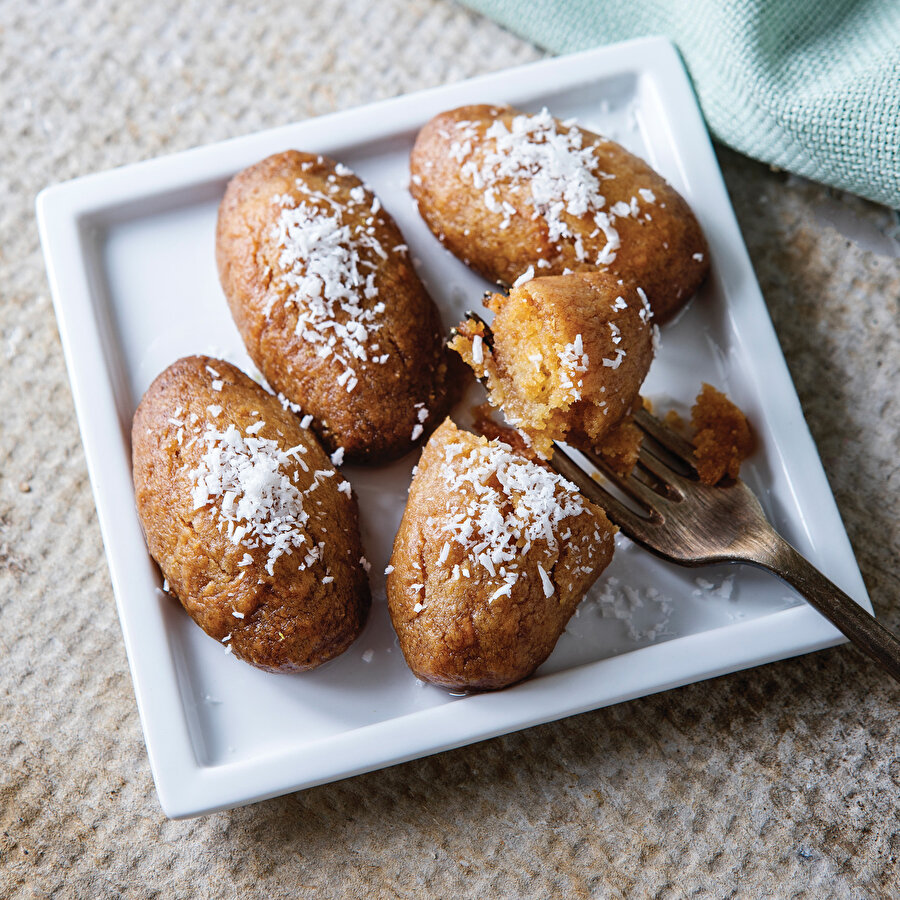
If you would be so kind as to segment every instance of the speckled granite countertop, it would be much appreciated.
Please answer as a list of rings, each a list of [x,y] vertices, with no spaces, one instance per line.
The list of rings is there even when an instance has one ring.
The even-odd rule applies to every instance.
[[[0,2],[0,351],[3,355],[0,518],[0,897],[584,897],[900,897],[900,738],[896,687],[852,648],[843,647],[654,696],[288,797],[187,822],[167,822],[158,806],[147,763],[32,214],[34,194],[50,182],[535,59],[538,51],[459,7],[437,0],[327,0],[237,8],[224,2],[100,3],[86,9],[76,0],[42,3]],[[718,155],[758,277],[877,612],[890,627],[900,631],[900,469],[897,464],[900,429],[900,246],[896,214],[773,171],[722,149]]]

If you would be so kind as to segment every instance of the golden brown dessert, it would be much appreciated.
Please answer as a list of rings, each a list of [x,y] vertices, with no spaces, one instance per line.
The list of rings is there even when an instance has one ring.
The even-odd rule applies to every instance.
[[[505,687],[530,675],[549,655],[581,599],[612,558],[614,529],[601,510],[582,496],[573,485],[543,465],[524,458],[507,445],[459,430],[448,418],[428,440],[410,488],[408,503],[394,544],[387,583],[388,606],[406,661],[418,678],[451,688],[484,690]]]
[[[691,424],[693,431],[694,460],[701,481],[710,485],[716,484],[724,478],[738,479],[741,464],[753,451],[755,442],[747,418],[739,408],[723,394],[705,382],[691,410]]]
[[[347,461],[373,462],[403,455],[443,418],[447,408],[447,359],[438,311],[413,269],[403,236],[378,200],[348,168],[325,157],[289,151],[268,158],[236,175],[229,184],[219,210],[216,251],[221,284],[250,356],[273,387],[314,417],[313,427],[330,452],[342,447]]]
[[[630,474],[638,460],[644,434],[635,424],[632,417],[628,415],[611,431],[604,437],[603,442],[599,447],[593,448],[615,472],[624,476]],[[472,430],[490,440],[498,440],[508,445],[518,454],[534,461],[539,458],[532,445],[518,430],[498,422],[493,416],[493,409],[488,402],[473,409]]]
[[[553,441],[565,441],[588,448],[598,448],[631,409],[653,357],[653,331],[640,289],[607,273],[594,272],[532,279],[511,290],[508,296],[493,294],[485,303],[495,314],[489,336],[480,320],[470,319],[459,326],[450,344],[487,384],[491,404],[503,410],[507,420],[525,434],[540,455],[550,457]]]
[[[645,290],[658,323],[671,318],[699,288],[709,271],[708,248],[698,222],[684,199],[644,162],[617,144],[579,127],[553,119],[546,110],[534,116],[506,107],[478,105],[463,107],[437,115],[419,133],[411,157],[411,192],[427,225],[449,250],[489,279],[509,286],[526,273],[537,275],[563,274],[568,270],[604,270],[633,281]]]
[[[604,437],[602,442],[598,447],[594,448],[615,473],[626,476],[632,472],[638,460],[643,440],[643,433],[629,414],[617,426]]]
[[[150,551],[174,593],[197,624],[239,658],[266,670],[289,672],[313,668],[345,651],[362,629],[370,606],[369,584],[362,563],[357,506],[348,484],[335,470],[315,438],[280,402],[227,362],[198,356],[179,360],[157,377],[138,406],[132,428],[133,479],[138,513]]]

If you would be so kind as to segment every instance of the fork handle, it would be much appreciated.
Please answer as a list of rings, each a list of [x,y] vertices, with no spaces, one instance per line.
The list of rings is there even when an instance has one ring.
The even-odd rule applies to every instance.
[[[842,632],[853,644],[880,664],[895,680],[900,681],[900,641],[871,615],[828,579],[785,540],[775,534],[776,542],[770,553],[757,561],[792,586],[817,610]]]

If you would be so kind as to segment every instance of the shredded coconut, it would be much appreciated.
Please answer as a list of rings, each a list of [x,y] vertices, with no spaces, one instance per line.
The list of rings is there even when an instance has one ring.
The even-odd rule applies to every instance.
[[[721,599],[728,600],[732,598],[735,575],[731,575],[724,578],[721,583],[717,585],[701,577],[696,578],[695,582],[698,586],[699,590],[692,591],[693,596],[701,596],[705,593],[717,599]]]
[[[563,215],[580,219],[589,214],[595,226],[591,239],[603,233],[605,244],[592,262],[600,266],[614,262],[621,239],[614,223],[617,218],[641,217],[640,200],[648,204],[656,203],[655,193],[647,188],[638,188],[636,196],[617,202],[607,209],[607,200],[601,192],[601,182],[616,177],[601,170],[594,151],[605,139],[584,146],[584,133],[575,126],[575,119],[564,121],[561,128],[545,108],[537,115],[518,114],[508,125],[498,118],[484,131],[484,138],[495,141],[479,161],[472,155],[478,130],[470,121],[456,122],[457,139],[450,144],[449,154],[461,163],[460,171],[482,195],[483,203],[489,211],[504,215],[499,229],[507,229],[516,213],[532,219],[543,218],[547,225],[551,242],[563,240],[571,244],[579,262],[590,259],[581,235]],[[504,180],[525,192],[525,201],[531,210],[518,209],[508,200],[500,200],[498,195]]]
[[[538,570],[540,576],[545,597],[549,597],[553,595],[555,589],[553,584],[544,568],[539,563]]]
[[[472,354],[474,362],[479,365],[483,363],[483,340],[482,336],[477,334],[473,337],[472,346]]]
[[[463,445],[456,443],[446,445],[441,474],[451,491],[473,495],[463,508],[449,511],[441,529],[448,539],[463,546],[470,560],[501,582],[489,602],[500,596],[509,595],[520,574],[519,561],[537,541],[544,541],[550,552],[558,550],[558,532],[561,521],[582,515],[586,510],[582,496],[574,485],[556,473],[520,456],[502,444],[478,445],[462,455]],[[552,584],[545,570],[541,578],[546,597],[552,593]],[[455,568],[454,572],[470,578],[470,570],[465,566]],[[440,558],[445,561],[451,549],[445,541]]]
[[[647,296],[643,288],[637,286],[636,290],[642,303],[642,308],[639,312],[640,319],[646,323],[651,323],[654,315]],[[652,322],[651,327],[652,346],[654,355],[658,355],[660,344],[660,333],[658,325]]]
[[[673,601],[651,586],[642,590],[623,583],[616,577],[609,577],[592,600],[603,617],[619,619],[624,624],[630,639],[635,642],[654,641],[663,636],[671,634],[669,626],[674,607]],[[645,627],[640,627],[635,619],[647,620]]]
[[[581,389],[583,385],[583,380],[580,376],[588,370],[589,358],[584,349],[582,336],[579,332],[572,343],[567,344],[558,354],[561,369],[560,374],[560,385],[569,392],[570,398],[573,402],[581,399]]]
[[[509,127],[499,118],[484,133],[485,138],[494,140],[494,146],[485,153],[480,165],[471,158],[460,167],[462,175],[471,180],[477,190],[483,190],[483,202],[488,210],[504,214],[500,229],[508,227],[517,209],[507,201],[501,203],[497,196],[500,183],[505,180],[528,190],[526,201],[534,213],[517,210],[523,215],[543,218],[548,227],[550,240],[556,243],[561,238],[572,243],[579,261],[589,259],[581,236],[563,217],[564,213],[578,219],[590,213],[596,226],[594,237],[602,231],[606,242],[594,262],[601,265],[611,263],[620,244],[618,233],[613,223],[616,215],[633,215],[631,204],[616,205],[618,212],[604,210],[607,201],[601,192],[601,181],[615,177],[600,170],[594,151],[598,144],[584,145],[583,132],[576,128],[560,127],[545,108],[539,115],[520,114],[513,118]],[[451,144],[450,152],[461,162],[472,155],[472,139],[478,133],[469,122],[460,122],[456,125],[462,139]]]
[[[514,282],[512,286],[513,288],[517,288],[523,284],[533,279],[535,274],[534,265],[529,265],[528,269],[519,276]]]
[[[601,358],[602,365],[614,369],[618,369],[622,361],[626,355],[626,351],[617,347],[615,349],[615,358]]]
[[[249,548],[268,547],[267,572],[274,575],[274,563],[283,554],[292,552],[307,541],[304,526],[309,518],[303,507],[303,496],[284,470],[298,460],[303,448],[295,447],[284,452],[276,441],[241,433],[233,423],[222,431],[207,423],[205,432],[199,438],[207,447],[197,466],[188,473],[193,485],[192,496],[195,509],[201,509],[220,497],[222,502],[212,508],[212,513],[233,542]]]
[[[296,416],[302,414],[302,409],[300,405],[293,402],[282,393],[278,393],[277,398],[281,404],[283,409],[293,412]],[[302,427],[308,427],[307,425]]]
[[[385,304],[379,301],[372,258],[388,259],[388,254],[376,237],[372,224],[344,225],[341,206],[322,193],[308,192],[300,179],[296,185],[308,195],[299,202],[289,195],[277,195],[271,199],[281,208],[270,235],[279,248],[277,284],[289,288],[287,302],[296,305],[298,312],[296,334],[317,348],[318,355],[324,358],[333,356],[344,369],[337,381],[350,393],[358,383],[358,365],[385,361],[384,356],[370,356],[370,338],[381,329]],[[366,198],[362,187],[351,190],[351,205],[359,206]],[[406,253],[405,245],[399,245],[391,252]]]

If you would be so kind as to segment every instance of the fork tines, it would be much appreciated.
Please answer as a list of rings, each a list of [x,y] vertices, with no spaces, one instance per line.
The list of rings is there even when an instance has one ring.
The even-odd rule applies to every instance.
[[[578,465],[559,445],[555,445],[551,466],[561,475],[571,481],[591,500],[605,509],[611,520],[633,539],[643,543],[650,541],[650,529],[663,521],[665,506],[684,499],[684,491],[696,477],[692,461],[693,448],[687,441],[642,408],[634,414],[635,424],[644,432],[645,438],[635,470],[626,476],[619,474],[597,453],[581,450],[582,455],[613,485],[639,507],[640,511],[634,510]]]

